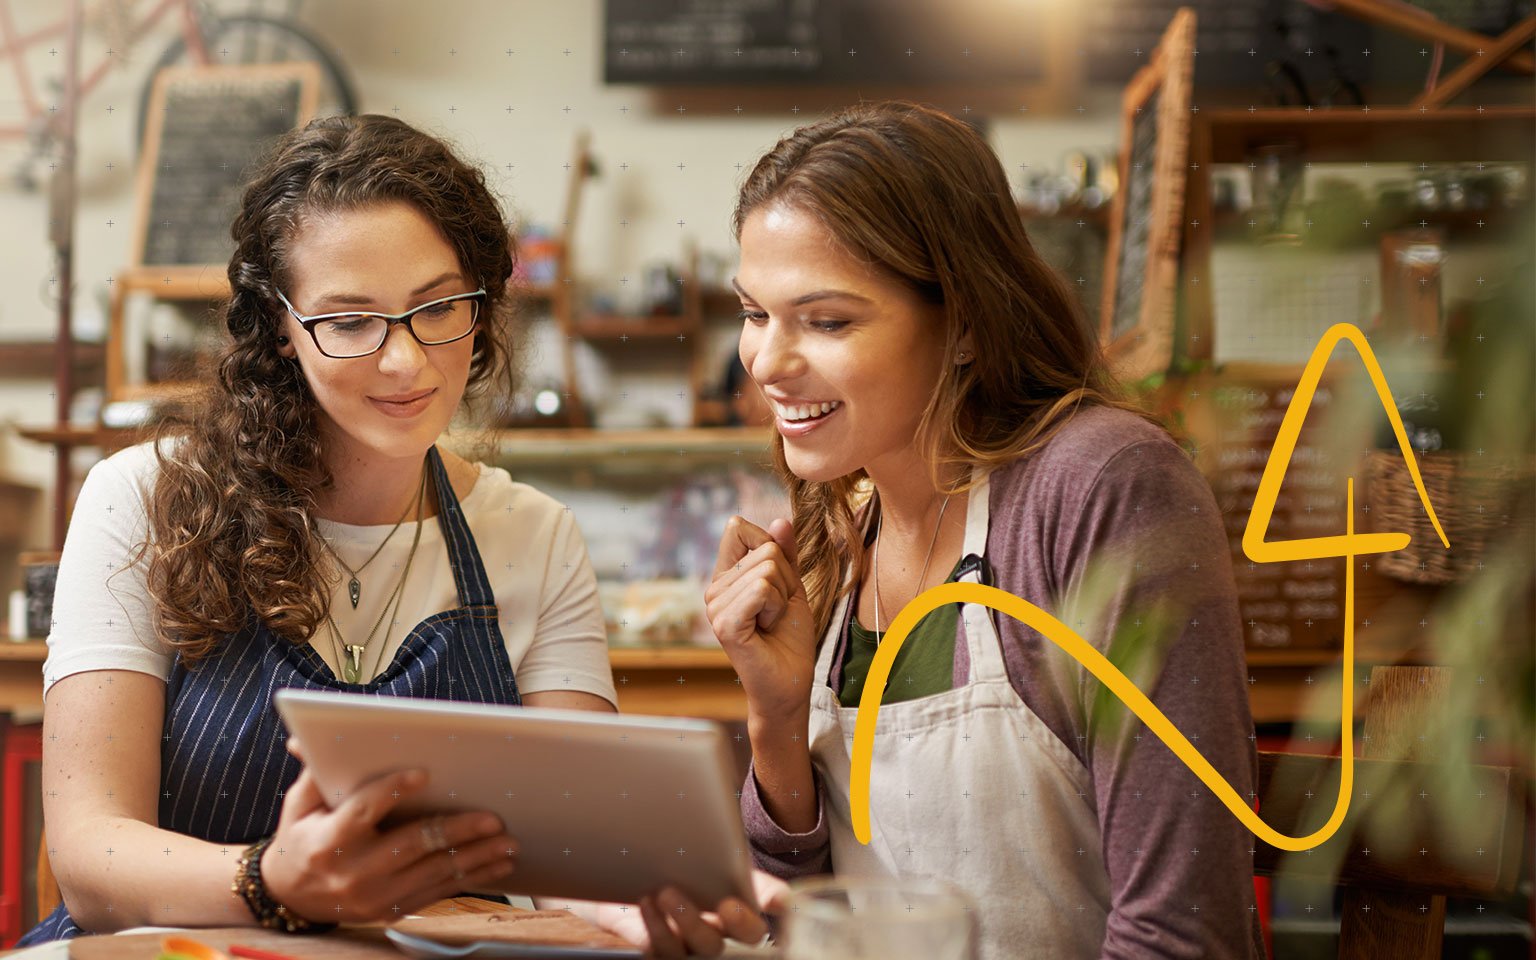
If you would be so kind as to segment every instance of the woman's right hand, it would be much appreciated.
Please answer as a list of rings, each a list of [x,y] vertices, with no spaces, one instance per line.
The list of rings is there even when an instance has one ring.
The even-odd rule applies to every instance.
[[[274,839],[263,855],[260,870],[268,895],[298,915],[315,922],[369,922],[394,919],[439,900],[504,879],[515,869],[517,845],[494,814],[482,812],[423,817],[383,830],[379,824],[400,802],[425,786],[427,774],[418,770],[397,772],[374,779],[330,810],[307,767],[286,792]]]
[[[767,531],[736,515],[728,523],[720,544],[717,567],[705,595],[707,615],[711,626],[742,682],[752,717],[772,721],[786,721],[797,727],[808,708],[817,641],[810,607],[797,567],[793,529],[789,522],[775,519]]]

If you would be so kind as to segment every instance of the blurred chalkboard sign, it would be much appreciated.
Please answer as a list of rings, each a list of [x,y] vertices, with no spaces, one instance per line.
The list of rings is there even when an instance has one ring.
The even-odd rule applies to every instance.
[[[1195,86],[1256,89],[1265,86],[1265,65],[1280,52],[1281,30],[1288,45],[1299,51],[1311,45],[1322,48],[1319,20],[1326,16],[1300,0],[1097,0],[1082,7],[1086,81],[1091,83],[1123,84],[1146,64],[1163,31],[1181,7],[1192,10],[1198,24],[1195,47],[1199,51],[1194,72]]]
[[[1260,106],[1271,105],[1274,86],[1266,76],[1272,62],[1284,61],[1297,70],[1315,98],[1327,92],[1336,74],[1364,87],[1372,106],[1391,90],[1422,88],[1432,61],[1420,52],[1426,41],[1372,19],[1413,19],[1421,12],[1453,27],[1495,37],[1532,12],[1529,0],[1376,0],[1379,16],[1372,18],[1353,3],[1336,5],[1306,0],[1096,0],[1077,6],[1084,61],[1084,80],[1091,84],[1123,84],[1146,63],[1164,27],[1180,7],[1190,8],[1198,18],[1194,87],[1227,96],[1243,90]]]
[[[1195,14],[1187,8],[1177,11],[1148,62],[1131,80],[1123,95],[1119,189],[1112,206],[1100,332],[1101,339],[1121,376],[1137,378],[1169,368],[1173,356],[1174,296],[1188,150]]]
[[[1158,126],[1159,94],[1154,90],[1137,109],[1132,121],[1129,147],[1130,171],[1124,202],[1119,211],[1119,238],[1117,275],[1126,278],[1137,278],[1146,276],[1149,235],[1153,212],[1152,207]],[[1140,317],[1144,284],[1136,282],[1121,282],[1114,292],[1115,299],[1110,321],[1110,340],[1121,338],[1135,327]]]
[[[1225,370],[1220,382],[1207,388],[1215,416],[1208,473],[1228,537],[1246,643],[1250,647],[1340,648],[1343,634],[1344,569],[1340,558],[1270,563],[1252,563],[1243,551],[1242,541],[1255,496],[1277,434],[1293,396],[1296,377],[1289,368],[1278,367],[1271,373]],[[1326,372],[1308,408],[1306,422],[1285,474],[1265,539],[1275,541],[1341,535],[1346,529],[1347,457],[1329,446],[1324,427],[1342,382]]]
[[[198,267],[227,264],[233,248],[230,232],[244,176],[276,138],[313,115],[320,85],[319,69],[312,62],[252,66],[169,68],[157,74],[138,182],[140,230],[136,238],[135,263],[155,267]]]
[[[1048,0],[949,0],[943,4],[925,0],[606,0],[604,7],[604,80],[608,83],[696,86],[781,86],[785,85],[970,86],[1023,85],[1044,82],[1052,60],[1050,25],[1061,22],[1060,6]]]

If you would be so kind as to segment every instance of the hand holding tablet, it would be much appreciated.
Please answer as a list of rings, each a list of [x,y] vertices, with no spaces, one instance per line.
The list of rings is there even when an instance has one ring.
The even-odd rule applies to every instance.
[[[443,831],[466,813],[492,811],[516,840],[516,869],[502,878],[467,875],[464,889],[631,903],[671,886],[695,904],[714,905],[731,896],[755,907],[745,836],[737,808],[734,771],[722,729],[709,721],[628,717],[549,709],[504,707],[285,689],[276,695],[276,706],[292,734],[303,742],[307,771],[320,795],[337,810],[382,788],[370,782],[414,768],[427,771],[426,785],[395,798],[383,827],[428,814],[444,815]]]

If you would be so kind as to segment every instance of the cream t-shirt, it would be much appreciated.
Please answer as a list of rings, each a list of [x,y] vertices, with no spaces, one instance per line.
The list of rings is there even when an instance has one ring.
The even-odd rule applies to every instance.
[[[568,508],[529,486],[513,481],[506,470],[478,463],[479,477],[460,503],[479,550],[499,611],[499,625],[520,694],[557,690],[584,691],[616,703],[602,611],[586,545]],[[154,636],[143,562],[130,563],[146,536],[145,500],[159,468],[151,443],[122,450],[95,465],[86,477],[74,508],[58,575],[44,679],[45,693],[58,679],[79,672],[112,669],[130,670],[168,678],[174,657]],[[425,520],[396,621],[382,625],[361,662],[369,677],[383,671],[410,630],[427,617],[460,605],[439,522],[435,516]],[[332,582],[331,612],[346,642],[361,644],[382,613],[409,552],[417,524],[407,520],[359,576],[362,587],[359,607],[352,609],[344,573]],[[355,571],[385,539],[393,525],[357,526],[320,520],[318,529]],[[340,653],[323,624],[310,642],[339,678]]]

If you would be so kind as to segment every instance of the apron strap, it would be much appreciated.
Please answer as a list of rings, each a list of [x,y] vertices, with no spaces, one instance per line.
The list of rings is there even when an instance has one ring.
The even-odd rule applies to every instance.
[[[439,512],[438,516],[461,606],[495,606],[495,596],[486,576],[474,536],[470,530],[438,449],[434,444],[427,452],[437,494]]]
[[[1009,681],[1002,652],[1001,641],[995,626],[995,614],[986,606],[974,604],[962,604],[960,614],[968,647],[971,681]],[[986,582],[990,580],[986,558],[990,511],[990,478],[978,468],[973,471],[974,485],[968,494],[966,524],[962,549],[966,568],[959,580],[966,582]]]

